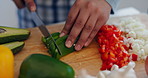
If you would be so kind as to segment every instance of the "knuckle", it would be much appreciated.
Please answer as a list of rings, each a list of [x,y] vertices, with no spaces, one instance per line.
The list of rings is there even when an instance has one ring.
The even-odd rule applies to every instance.
[[[95,11],[96,15],[97,14],[101,12],[99,8],[96,8]]]
[[[76,26],[78,27],[83,25],[83,21],[82,20],[78,20],[80,21],[76,22]]]
[[[91,7],[89,8],[94,7],[94,2],[90,1],[88,2],[87,3],[87,7]]]
[[[77,7],[81,5],[81,0],[77,0],[74,4],[75,7]]]
[[[80,38],[78,43],[80,44],[84,44],[86,41],[86,39],[84,39]]]
[[[93,29],[92,25],[87,25],[84,29],[84,30],[89,31],[91,31],[92,27]]]
[[[73,21],[72,19],[74,18],[70,15],[69,14],[67,21],[67,25],[72,25]]]
[[[77,37],[75,35],[71,34],[68,36],[68,40],[72,41],[73,42],[75,41],[73,40]]]
[[[99,30],[100,29],[96,28],[94,29],[93,30],[94,34],[95,33],[99,31]]]
[[[65,27],[62,32],[66,34],[68,33],[69,29],[66,27]]]
[[[88,41],[92,42],[91,41],[93,40],[93,37],[91,36],[89,36]]]

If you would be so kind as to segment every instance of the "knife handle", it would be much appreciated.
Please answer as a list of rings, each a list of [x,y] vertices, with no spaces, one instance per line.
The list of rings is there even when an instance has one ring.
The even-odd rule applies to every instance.
[[[35,12],[36,10],[36,6],[34,0],[29,1],[31,0],[13,0],[13,1],[19,10],[20,9],[25,8],[27,5],[27,8],[30,10],[28,11]]]
[[[25,1],[23,0],[13,0],[13,1],[19,10],[20,9],[21,9],[25,7]]]

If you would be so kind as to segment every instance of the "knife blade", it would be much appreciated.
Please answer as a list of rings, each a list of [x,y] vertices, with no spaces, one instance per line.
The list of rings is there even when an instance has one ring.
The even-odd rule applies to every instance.
[[[38,25],[38,27],[44,36],[45,37],[51,37],[51,39],[54,43],[57,49],[59,54],[62,55],[60,48],[58,46],[50,33],[47,29],[45,25],[41,20],[37,14],[36,12],[31,12],[31,16],[33,21],[36,25],[37,27]]]

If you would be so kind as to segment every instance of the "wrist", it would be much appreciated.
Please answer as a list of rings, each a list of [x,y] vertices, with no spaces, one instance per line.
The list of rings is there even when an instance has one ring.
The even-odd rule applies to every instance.
[[[111,12],[112,10],[112,6],[105,0],[101,0],[103,1],[105,6],[107,9],[108,10]]]
[[[114,14],[117,8],[120,1],[121,0],[104,0],[111,6],[112,14]]]

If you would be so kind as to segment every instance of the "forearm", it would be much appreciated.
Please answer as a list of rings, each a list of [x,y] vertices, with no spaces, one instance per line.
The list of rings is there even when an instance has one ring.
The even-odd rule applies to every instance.
[[[113,15],[116,10],[120,1],[121,0],[106,0],[110,5],[112,8],[112,12],[111,12]]]

